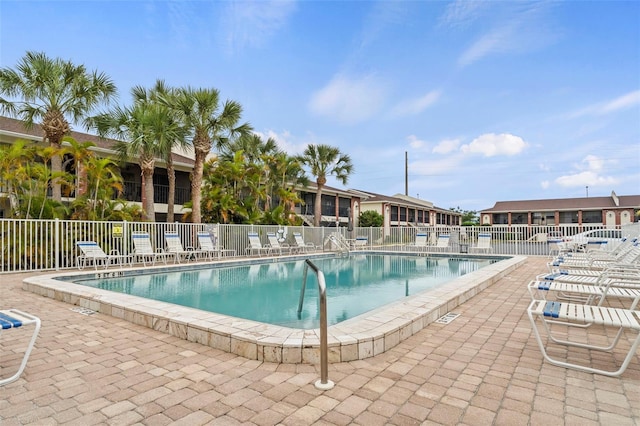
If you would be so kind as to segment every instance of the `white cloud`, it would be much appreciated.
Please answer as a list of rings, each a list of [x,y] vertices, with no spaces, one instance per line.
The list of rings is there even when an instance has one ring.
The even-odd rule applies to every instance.
[[[583,162],[587,164],[586,165],[585,168],[592,171],[599,171],[603,170],[604,166],[604,160],[594,155],[589,155],[583,159]]]
[[[465,67],[487,56],[498,53],[517,53],[530,51],[544,47],[554,42],[558,37],[558,31],[552,28],[546,12],[554,4],[541,2],[481,2],[478,1],[463,5],[458,5],[453,9],[449,9],[445,15],[445,22],[449,22],[451,26],[479,21],[483,31],[458,58],[458,65]],[[482,7],[476,3],[483,3]]]
[[[278,31],[288,23],[289,18],[295,11],[297,6],[295,1],[285,0],[265,0],[261,1],[253,1],[231,2],[226,3],[226,9],[223,18],[219,20],[224,35],[225,43],[229,52],[231,53],[246,46],[253,47],[260,47],[266,42]]]
[[[555,182],[559,185],[565,187],[597,186],[613,186],[619,182],[616,178],[608,176],[601,176],[592,171],[583,171],[583,172],[562,176],[556,179]]]
[[[420,97],[406,100],[401,102],[393,108],[391,114],[394,116],[399,116],[416,115],[437,102],[441,94],[441,90],[434,90]]]
[[[546,189],[550,187],[550,181],[546,180],[541,182],[541,187],[544,189]]]
[[[460,144],[460,139],[445,139],[440,142],[433,148],[432,152],[440,154],[446,154],[457,150]]]
[[[294,155],[301,154],[304,150],[308,144],[305,142],[296,143],[294,138],[289,131],[286,130],[280,133],[276,132],[273,130],[268,130],[264,132],[255,131],[255,134],[265,141],[270,138],[274,140],[280,149],[290,155]]]
[[[440,19],[440,24],[451,26],[463,26],[479,18],[487,7],[491,5],[491,3],[487,1],[479,1],[457,0],[448,5],[444,13]]]
[[[566,187],[597,186],[613,186],[621,181],[613,176],[605,176],[608,164],[615,165],[614,161],[608,162],[594,155],[589,155],[584,158],[580,164],[574,165],[575,172],[567,175],[561,176],[555,179],[555,183],[561,186]]]
[[[576,118],[586,116],[606,115],[630,108],[635,106],[640,105],[640,90],[637,91],[629,92],[614,99],[591,105],[576,111],[567,115],[570,118]]]
[[[520,153],[529,145],[521,138],[512,134],[504,133],[500,134],[490,133],[488,134],[484,134],[475,139],[469,145],[464,145],[460,148],[463,153],[476,154],[476,153],[484,155],[486,157],[491,157],[499,155],[503,155],[512,156]]]
[[[409,168],[410,174],[414,176],[425,176],[429,177],[438,176],[454,176],[459,169],[462,160],[461,156],[451,156],[446,158],[440,158],[437,160],[421,160],[410,163]]]
[[[484,35],[477,40],[467,49],[462,53],[458,60],[458,64],[462,66],[467,66],[492,53],[509,51],[512,47],[513,49],[512,42],[514,35],[513,35],[515,28],[512,26],[506,26],[508,27],[498,28],[489,33]]]
[[[409,145],[412,149],[420,149],[426,146],[426,142],[417,138],[417,136],[413,135],[409,135],[407,138]]]
[[[351,124],[365,121],[378,112],[386,96],[386,92],[381,81],[373,75],[369,75],[356,79],[347,77],[343,75],[337,75],[324,87],[313,94],[309,103],[309,107],[313,113],[331,118],[343,123]]]

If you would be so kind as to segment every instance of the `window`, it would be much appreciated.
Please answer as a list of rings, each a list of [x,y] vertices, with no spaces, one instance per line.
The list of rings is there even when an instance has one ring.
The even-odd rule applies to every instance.
[[[603,222],[602,217],[602,211],[598,210],[599,211],[583,211],[582,214],[582,223],[601,223]]]
[[[342,217],[348,217],[349,215],[349,211],[351,203],[351,200],[347,198],[341,198],[343,197],[339,198],[339,216]]]
[[[569,224],[570,223],[578,223],[578,212],[576,211],[567,211],[565,212],[560,212],[559,215],[559,223]]]
[[[393,221],[398,221],[398,211],[399,207],[397,206],[391,206],[390,217],[391,215],[390,220]]]
[[[512,223],[515,224],[526,224],[527,222],[527,214],[525,213],[515,213],[517,214],[512,214]]]
[[[493,214],[493,224],[508,224],[508,214],[504,213],[500,213],[496,214]]]
[[[543,213],[539,212],[533,212],[532,215],[532,224],[535,225],[544,225],[544,217]]]
[[[336,212],[335,200],[335,196],[330,195],[326,195],[322,194],[321,197],[321,214],[327,216],[335,216]]]

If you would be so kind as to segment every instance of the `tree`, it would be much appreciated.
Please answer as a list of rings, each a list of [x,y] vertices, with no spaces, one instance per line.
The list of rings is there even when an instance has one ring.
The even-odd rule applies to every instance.
[[[155,107],[158,111],[155,122],[151,130],[151,137],[153,137],[158,147],[159,154],[166,162],[168,182],[168,196],[167,203],[168,207],[167,218],[167,222],[174,222],[174,213],[176,178],[172,154],[174,148],[178,147],[187,148],[187,129],[183,126],[178,117],[179,112],[175,106],[176,100],[176,90],[167,87],[163,80],[157,80],[155,85],[152,89],[148,90],[140,86],[135,86],[132,90],[135,102]]]
[[[462,214],[461,221],[461,225],[475,225],[479,224],[479,216],[477,211],[469,210],[462,210],[459,206],[454,208],[450,208],[449,210]]]
[[[70,121],[76,123],[82,120],[97,106],[108,103],[116,93],[116,86],[109,77],[96,71],[88,72],[83,64],[78,66],[69,61],[49,58],[43,53],[27,52],[15,69],[5,68],[0,69],[0,111],[21,119],[27,128],[32,128],[35,123],[40,121],[44,134],[44,139],[58,154],[51,159],[52,176],[57,176],[62,170],[62,159],[59,152],[64,136],[69,134],[71,130]],[[61,201],[62,195],[60,182],[54,178],[52,189],[52,198],[56,201]],[[20,99],[16,101],[9,100],[3,96]]]
[[[142,182],[142,205],[146,220],[155,220],[153,177],[156,158],[162,154],[159,146],[154,136],[154,126],[161,122],[161,117],[164,111],[156,105],[149,105],[141,103],[135,103],[130,107],[117,107],[106,113],[93,117],[91,125],[96,128],[101,136],[112,135],[118,140],[114,146],[121,160],[126,161],[132,157],[136,157],[141,168]]]
[[[86,173],[86,163],[94,155],[90,148],[96,145],[92,142],[78,142],[73,138],[68,136],[63,139],[70,145],[63,148],[63,152],[71,156],[70,162],[72,170],[75,170],[76,179],[75,180],[76,198],[86,193],[88,189]],[[66,169],[66,168],[64,162],[62,167]]]
[[[375,211],[371,210],[367,210],[360,213],[358,220],[359,227],[382,227],[384,220],[383,216],[379,213]]]
[[[35,155],[35,151],[32,147],[27,145],[27,141],[19,139],[11,145],[0,147],[0,179],[4,185],[4,191],[7,193],[13,215],[18,215],[21,198],[24,193],[23,189],[30,177],[26,165],[32,163]]]
[[[316,178],[317,190],[315,197],[314,212],[314,226],[320,226],[321,220],[321,203],[322,189],[326,184],[328,175],[332,175],[346,186],[349,177],[353,170],[353,166],[349,156],[341,153],[339,149],[337,148],[322,144],[318,145],[310,144],[299,158],[300,162],[310,168],[311,174]]]
[[[240,104],[234,101],[227,100],[220,110],[219,92],[215,89],[196,89],[190,87],[177,90],[174,106],[179,112],[183,123],[192,135],[192,144],[195,156],[194,167],[192,172],[191,183],[192,210],[191,217],[193,223],[202,223],[201,210],[203,173],[205,162],[213,147],[220,148],[236,138],[250,133],[251,127],[248,123],[238,124],[241,118],[242,108]]]

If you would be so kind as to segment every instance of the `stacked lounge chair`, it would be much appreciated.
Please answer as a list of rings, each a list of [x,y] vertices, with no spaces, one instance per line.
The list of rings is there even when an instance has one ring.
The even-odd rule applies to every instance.
[[[544,359],[555,365],[608,376],[619,376],[624,372],[633,359],[640,344],[640,311],[638,307],[640,300],[640,249],[636,242],[610,252],[595,252],[570,254],[565,253],[549,264],[550,272],[540,274],[527,285],[532,298],[527,313],[537,342]],[[547,347],[553,345],[584,348],[595,351],[611,351],[616,349],[624,332],[636,334],[622,363],[614,369],[606,369],[596,365],[598,358],[594,357],[590,364],[583,356],[573,357],[569,355],[562,359]],[[594,326],[614,331],[607,345],[597,345],[591,342],[589,331]],[[575,328],[582,329],[583,334],[569,331]],[[559,328],[565,329],[560,335]]]

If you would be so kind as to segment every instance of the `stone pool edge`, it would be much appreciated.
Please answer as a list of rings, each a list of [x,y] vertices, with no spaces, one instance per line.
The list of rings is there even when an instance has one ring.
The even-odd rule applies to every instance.
[[[294,329],[251,321],[158,301],[83,286],[56,279],[63,276],[67,277],[75,273],[59,273],[30,277],[23,280],[23,289],[29,292],[112,316],[193,342],[202,344],[251,359],[279,363],[301,363],[318,364],[320,357],[319,350],[320,342],[319,329],[306,330]],[[527,256],[513,256],[448,282],[439,287],[385,306],[338,324],[328,327],[328,361],[333,363],[365,359],[386,352],[464,302],[475,296],[504,276],[521,266],[526,260]]]

